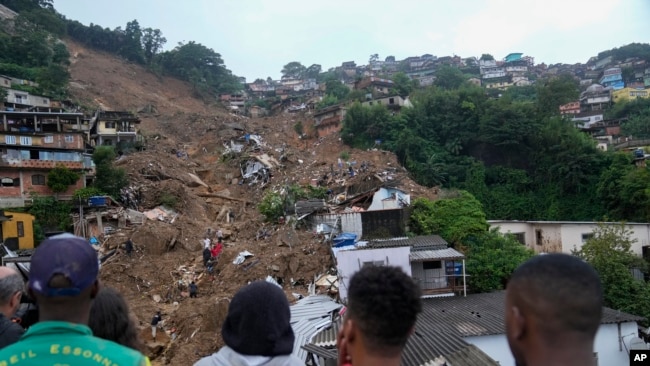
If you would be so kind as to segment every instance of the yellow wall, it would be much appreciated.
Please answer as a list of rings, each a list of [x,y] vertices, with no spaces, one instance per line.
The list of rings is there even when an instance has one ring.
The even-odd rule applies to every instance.
[[[636,89],[627,87],[622,89],[618,90],[612,92],[613,96],[613,102],[617,102],[625,100],[632,100],[638,98],[650,98],[650,89]]]
[[[14,237],[18,237],[19,247],[21,249],[29,249],[34,247],[34,243],[33,226],[34,216],[26,213],[12,212],[4,211],[5,216],[12,216],[11,220],[9,221],[2,222],[2,231],[3,239]],[[18,236],[18,222],[22,222],[23,232],[23,236]]]
[[[98,133],[103,134],[115,134],[116,130],[117,122],[111,121],[107,122],[112,123],[113,127],[114,128],[107,128],[106,125],[107,121],[100,121],[98,127]]]

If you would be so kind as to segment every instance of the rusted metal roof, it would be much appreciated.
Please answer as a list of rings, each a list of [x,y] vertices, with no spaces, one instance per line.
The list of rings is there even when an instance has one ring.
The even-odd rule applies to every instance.
[[[410,262],[415,262],[433,260],[458,259],[462,259],[465,258],[464,254],[459,252],[452,248],[444,248],[446,249],[432,250],[424,250],[412,251],[409,256]]]

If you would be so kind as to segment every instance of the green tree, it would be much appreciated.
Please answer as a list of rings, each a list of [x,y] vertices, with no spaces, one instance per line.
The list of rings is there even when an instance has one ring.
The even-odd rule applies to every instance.
[[[308,67],[305,71],[305,77],[311,79],[317,79],[322,70],[321,65],[317,64],[312,64],[312,65]]]
[[[339,99],[335,96],[331,94],[328,94],[324,97],[323,97],[321,101],[316,105],[316,109],[322,109],[331,106],[336,105],[339,103]]]
[[[32,195],[32,204],[29,209],[30,213],[35,216],[36,220],[43,229],[47,231],[56,231],[60,230],[67,231],[73,223],[70,215],[72,208],[69,202],[57,201],[53,196],[44,196]]]
[[[142,43],[143,32],[137,20],[132,21],[127,23],[124,33],[125,40],[123,45],[119,52],[120,55],[131,61],[143,64],[145,59],[143,54]]]
[[[304,76],[306,71],[306,67],[301,64],[301,63],[297,61],[293,61],[285,65],[281,71],[283,78],[302,79]]]
[[[650,138],[650,107],[648,109],[630,117],[629,119],[621,124],[621,131],[624,135],[632,137],[636,139],[646,139]]]
[[[490,54],[482,54],[479,60],[483,61],[487,61],[494,60],[494,57]]]
[[[79,180],[80,174],[71,170],[63,165],[59,164],[54,168],[50,170],[47,176],[47,185],[53,192],[58,193],[66,192],[68,188]]]
[[[650,309],[647,305],[650,300],[650,286],[642,280],[635,279],[630,270],[635,268],[645,271],[647,264],[639,257],[632,252],[631,247],[637,241],[631,238],[631,232],[624,223],[614,225],[599,224],[593,233],[593,237],[587,240],[580,250],[574,253],[592,265],[599,275],[604,289],[604,300],[605,306],[644,317],[650,320]]]
[[[96,168],[96,172],[94,184],[95,187],[113,197],[120,197],[120,190],[128,184],[128,181],[125,170],[121,168],[115,168],[113,165],[116,155],[114,148],[110,146],[98,146],[93,153],[92,158]]]
[[[394,73],[392,80],[394,84],[393,87],[393,93],[405,97],[409,95],[414,89],[415,85],[414,81],[409,78],[406,74],[402,72]]]
[[[163,37],[162,33],[159,29],[145,28],[142,32],[142,36],[141,38],[144,60],[146,64],[151,65],[154,60],[156,56],[165,44],[167,40]]]
[[[340,81],[336,79],[331,79],[326,81],[326,93],[337,98],[337,100],[345,100],[350,92],[350,89],[344,84]]]
[[[537,86],[537,93],[538,109],[541,114],[546,116],[553,115],[559,115],[559,106],[578,99],[579,95],[579,82],[575,79],[573,75],[567,74],[562,74],[543,80],[538,80],[536,84]]]
[[[436,75],[436,79],[433,84],[444,89],[457,89],[464,83],[466,79],[462,72],[457,68],[445,65],[437,69]]]
[[[499,233],[497,229],[493,229],[476,235],[469,236],[464,242],[463,248],[466,255],[466,272],[468,275],[468,286],[474,292],[490,292],[505,289],[508,280],[512,272],[521,264],[534,255],[533,251],[527,248],[510,235],[506,235]]]
[[[413,232],[419,235],[424,235],[437,234],[453,245],[462,245],[464,239],[470,236],[485,233],[488,228],[486,217],[481,204],[474,196],[465,191],[459,191],[458,197],[452,198],[441,199],[433,201],[423,198],[418,198],[413,202],[411,214],[411,225]]]

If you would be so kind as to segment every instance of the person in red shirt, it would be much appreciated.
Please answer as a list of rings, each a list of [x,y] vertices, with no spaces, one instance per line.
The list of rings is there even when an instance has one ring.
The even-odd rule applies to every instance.
[[[217,259],[223,249],[223,246],[220,242],[213,246],[213,247],[211,250],[211,254],[212,258]]]

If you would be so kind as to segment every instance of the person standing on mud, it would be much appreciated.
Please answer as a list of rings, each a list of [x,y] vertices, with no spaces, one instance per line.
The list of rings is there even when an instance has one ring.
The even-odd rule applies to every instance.
[[[158,324],[162,321],[161,312],[159,311],[157,311],[155,315],[153,317],[151,323],[152,337],[154,341],[156,340],[156,336]]]

